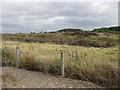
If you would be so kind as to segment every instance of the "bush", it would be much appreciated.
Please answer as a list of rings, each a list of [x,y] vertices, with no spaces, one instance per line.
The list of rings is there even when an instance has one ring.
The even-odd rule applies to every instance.
[[[105,64],[99,65],[101,64],[96,64],[94,67],[94,72],[91,67],[91,71],[92,70],[90,73],[87,69],[86,67],[86,69],[84,68],[85,69],[75,66],[77,65],[67,66],[65,68],[65,77],[75,79],[86,81],[93,82],[101,86],[106,87],[115,87],[113,88],[117,87],[116,88],[120,87],[119,84],[118,79],[119,81],[119,74],[118,69],[116,69],[110,65],[109,64]]]
[[[31,56],[28,52],[26,53],[23,55],[22,55],[20,63],[20,67],[22,67],[28,70],[34,70],[36,65],[35,60],[35,58],[32,54]]]
[[[5,48],[7,47],[3,48],[2,49],[2,66],[15,66],[15,59],[16,59],[15,55],[15,51],[13,49]]]

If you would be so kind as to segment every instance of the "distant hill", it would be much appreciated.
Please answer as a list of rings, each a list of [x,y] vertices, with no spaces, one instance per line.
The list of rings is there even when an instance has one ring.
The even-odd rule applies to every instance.
[[[59,32],[82,32],[84,30],[78,29],[69,28],[67,29],[63,29],[56,31]]]
[[[92,30],[92,32],[116,32],[120,31],[120,26],[116,26],[112,27],[107,27],[109,28],[105,27]]]
[[[114,33],[115,31],[115,33],[119,31],[120,31],[120,26],[114,26],[112,27],[106,27],[94,29],[92,31],[85,31],[87,32],[99,32],[97,33],[103,32]],[[80,29],[69,28],[65,28],[65,29],[58,30],[57,32],[85,32],[84,30]],[[53,33],[55,33],[54,31]],[[52,32],[51,31],[51,33],[52,33]]]
[[[47,33],[24,33],[8,34],[2,34],[2,40],[6,40],[19,41],[29,42],[40,43],[52,43],[59,44],[72,45],[76,45],[88,47],[112,47],[117,45],[118,39],[118,32],[115,31],[118,31],[120,27],[110,27],[108,28],[104,28],[96,29],[92,31],[86,31],[79,29],[71,29],[73,28],[59,30],[59,31]],[[109,33],[108,31],[113,31]],[[105,33],[102,32],[107,32]]]

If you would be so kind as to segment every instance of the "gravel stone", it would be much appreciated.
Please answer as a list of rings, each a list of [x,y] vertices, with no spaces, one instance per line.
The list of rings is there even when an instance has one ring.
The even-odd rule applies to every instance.
[[[47,74],[47,75],[42,73],[42,72],[31,71],[23,69],[19,69],[14,67],[2,67],[2,72],[3,74],[8,73],[9,73],[16,78],[17,78],[16,86],[14,86],[9,82],[10,83],[6,82],[5,81],[6,85],[7,86],[2,85],[3,88],[14,88],[12,87],[17,88],[101,88],[101,86],[99,86],[90,82],[87,82],[79,80],[75,80],[67,78],[61,78],[60,76],[56,77],[52,76]]]

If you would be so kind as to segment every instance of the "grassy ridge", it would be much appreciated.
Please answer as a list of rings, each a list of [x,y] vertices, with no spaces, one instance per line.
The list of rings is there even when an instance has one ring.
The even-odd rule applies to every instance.
[[[62,45],[53,44],[45,43],[32,43],[7,41],[3,41],[2,43],[3,47],[2,53],[3,51],[3,65],[8,65],[15,66],[15,48],[18,47],[19,47],[20,53],[20,68],[23,68],[31,70],[42,71],[42,72],[51,74],[56,75],[60,75],[60,55],[61,51],[64,51],[65,53],[65,77],[67,77],[75,79],[79,79],[96,83],[103,86],[110,87],[118,87],[118,78],[119,80],[118,71],[118,47],[101,48],[89,47],[76,46]],[[7,60],[6,62],[5,64],[5,60]]]
[[[100,33],[87,31],[83,31],[78,29],[65,29],[52,33],[25,33],[27,34],[23,33],[9,34],[2,34],[2,39],[4,40],[19,41],[29,42],[32,43],[30,42],[39,43],[46,43],[67,45],[72,45],[70,46],[75,45],[79,46],[92,47],[112,47],[117,45],[118,39],[118,35],[117,31],[116,33],[106,33],[108,32]]]

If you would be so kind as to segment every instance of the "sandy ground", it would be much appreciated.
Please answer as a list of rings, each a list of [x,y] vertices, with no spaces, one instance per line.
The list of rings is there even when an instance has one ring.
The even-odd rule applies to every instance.
[[[75,80],[66,78],[56,77],[50,75],[46,75],[40,72],[30,71],[22,69],[18,69],[13,67],[3,67],[2,70],[3,77],[2,78],[2,87],[5,88],[96,88],[101,87],[90,82],[87,82],[79,80]]]

